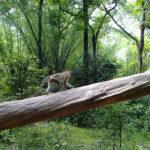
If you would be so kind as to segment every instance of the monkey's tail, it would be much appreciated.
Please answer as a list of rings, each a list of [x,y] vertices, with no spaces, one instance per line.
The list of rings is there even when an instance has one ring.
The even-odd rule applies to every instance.
[[[46,83],[50,77],[50,75],[45,77],[44,77],[40,85],[40,88],[42,88],[45,82]]]
[[[50,77],[50,75],[45,77],[44,77],[41,82],[39,89],[33,96],[37,96],[39,94],[40,90],[42,90],[44,83],[46,83]]]

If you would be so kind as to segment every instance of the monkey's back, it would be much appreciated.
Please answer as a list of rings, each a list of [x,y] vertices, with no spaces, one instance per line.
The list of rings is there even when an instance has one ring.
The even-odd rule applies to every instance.
[[[69,71],[65,71],[63,72],[57,73],[50,75],[50,80],[54,79],[60,82],[64,82],[66,79],[67,78],[71,77],[70,76],[70,72]]]

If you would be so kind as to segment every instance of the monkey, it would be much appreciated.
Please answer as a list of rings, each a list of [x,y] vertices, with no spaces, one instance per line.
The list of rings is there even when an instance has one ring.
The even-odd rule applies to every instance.
[[[63,71],[65,72],[56,73],[49,76],[48,81],[48,86],[46,92],[47,94],[50,88],[51,88],[52,84],[57,84],[62,92],[62,90],[66,90],[68,88],[72,88],[72,84],[71,86],[68,82],[71,76],[71,71]]]
[[[57,73],[47,76],[42,80],[41,87],[42,88],[45,82],[46,83],[47,81],[48,85],[48,86],[46,90],[46,93],[48,93],[50,88],[54,85],[52,84],[57,84],[57,85],[61,91],[64,90],[72,88],[73,86],[70,84],[68,82],[71,76],[71,71],[65,71],[63,72]]]

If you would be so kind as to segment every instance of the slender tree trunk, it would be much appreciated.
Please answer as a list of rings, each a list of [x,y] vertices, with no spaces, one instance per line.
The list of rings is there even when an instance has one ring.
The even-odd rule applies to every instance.
[[[94,82],[97,82],[97,75],[96,77],[97,73],[97,39],[95,35],[96,34],[93,34],[92,39],[93,53],[93,75],[95,75],[93,79]]]
[[[88,44],[88,26],[89,22],[88,15],[88,0],[83,0],[83,14],[84,28],[84,45],[83,49],[84,49],[83,55],[84,69],[84,83],[87,84],[89,83],[89,77],[88,79],[89,69],[89,59]]]
[[[60,71],[59,64],[59,45],[60,41],[59,38],[61,38],[56,36],[55,38],[57,38],[55,40],[57,41],[54,41],[54,47],[53,51],[54,50],[53,54],[53,58],[54,62],[53,60],[54,65],[54,69],[56,73]]]
[[[119,145],[121,149],[122,146],[122,118],[120,116],[119,121]]]
[[[21,4],[18,0],[18,2],[16,1],[22,12],[23,13],[26,20],[28,24],[34,39],[36,43],[38,42],[37,37],[35,31],[35,29],[32,23],[30,22],[32,22],[29,17],[28,14],[29,13],[26,13],[25,9]],[[13,20],[11,20],[14,24],[15,24]],[[10,13],[9,15],[11,15]],[[18,24],[17,25],[18,27]]]
[[[96,60],[97,56],[96,58],[97,54],[97,40],[95,36],[95,35],[92,36],[92,40],[93,52],[93,59]]]
[[[142,15],[141,30],[140,39],[138,47],[138,56],[139,64],[139,68],[140,74],[142,72],[143,62],[143,55],[142,57],[144,46],[144,39],[145,27],[146,13],[145,4],[145,0],[144,0],[142,4]]]
[[[3,138],[1,134],[1,131],[0,133],[0,140],[4,139]]]
[[[120,29],[121,27],[121,30],[125,33],[131,38],[134,40],[137,46],[138,52],[138,56],[139,68],[139,72],[142,72],[143,60],[142,53],[143,55],[144,43],[144,38],[145,34],[144,36],[145,28],[146,15],[146,11],[145,4],[146,0],[144,0],[142,4],[142,14],[141,29],[140,40],[139,40],[131,34],[128,32],[119,24],[118,23],[111,14],[110,14],[105,6],[104,4],[104,6],[105,10],[114,22]]]
[[[101,29],[106,17],[110,12],[116,8],[117,4],[117,2],[111,9],[107,10],[105,14],[100,22],[97,30],[95,34],[95,32],[93,28],[91,27],[93,35],[92,34],[92,39],[93,53],[93,74],[94,76],[93,81],[96,82],[97,82],[97,75],[96,77],[97,73],[97,42],[100,31],[100,29]]]
[[[44,65],[43,51],[42,46],[42,12],[43,4],[44,0],[40,0],[39,2],[39,6],[38,19],[38,39],[37,46],[37,50],[39,62],[38,66],[39,64],[39,68],[42,68]]]
[[[113,145],[113,150],[115,150],[116,144],[114,140]]]
[[[59,3],[59,7],[58,5],[59,9],[58,7],[59,11],[58,14],[59,12],[58,25],[58,34],[56,36],[57,40],[56,38],[56,44],[55,42],[56,46],[56,50],[55,55],[56,53],[55,58],[55,67],[56,65],[55,71],[58,72],[62,71],[60,67],[59,60],[59,54],[60,42],[62,34],[61,33],[61,8]]]
[[[52,60],[54,68],[54,70],[56,73],[61,71],[60,65],[59,56],[60,42],[62,34],[61,33],[61,8],[59,4],[58,6],[58,11],[57,9],[58,17],[57,19],[56,17],[57,25],[58,26],[53,27],[57,30],[54,30],[52,46]]]
[[[57,30],[57,34],[58,34],[60,35],[56,35],[56,33],[54,33],[53,38],[53,40],[51,44],[53,44],[49,47],[51,47],[52,63],[53,63],[54,70],[56,73],[60,71],[59,68],[59,50],[60,36],[62,35],[59,34],[59,30]]]

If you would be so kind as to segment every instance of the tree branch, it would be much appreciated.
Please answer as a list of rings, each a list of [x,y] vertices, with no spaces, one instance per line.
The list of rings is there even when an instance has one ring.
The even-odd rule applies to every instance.
[[[117,2],[115,2],[115,5],[111,8],[108,10],[107,11],[103,17],[99,25],[98,29],[96,33],[96,39],[97,39],[101,28],[106,16],[113,10],[117,7]]]
[[[77,88],[75,88],[68,90],[52,94],[36,97],[29,98],[27,99],[9,102],[5,102],[0,104],[0,130],[8,129],[23,125],[32,123],[42,121],[49,119],[54,119],[60,117],[66,116],[71,114],[107,105],[134,98],[141,97],[145,95],[150,95],[150,72],[145,72],[145,73],[134,75],[127,77],[122,78],[94,84]]]
[[[0,15],[2,15],[9,11],[9,10],[12,8],[8,9],[2,12],[0,12]]]
[[[66,29],[67,29],[70,24],[77,18],[82,11],[81,9],[75,16],[74,14],[74,18],[63,28],[60,32],[62,32]]]
[[[107,12],[110,17],[117,26],[126,34],[135,41],[138,46],[138,44],[139,42],[137,38],[132,35],[127,31],[119,24],[118,23],[110,13],[110,11],[109,13],[105,5],[103,4],[102,4],[105,10],[105,12]]]
[[[100,22],[99,27],[98,25],[98,29],[95,35],[95,33],[95,32],[92,26],[89,24],[89,28],[90,28],[92,32],[95,36],[96,40],[97,40],[100,30],[105,19],[108,14],[109,13],[117,7],[117,3],[115,0],[115,5],[111,8],[108,10],[107,11],[104,15],[101,21]],[[105,5],[102,3],[101,3],[101,4]]]

